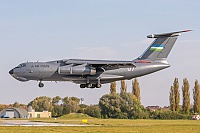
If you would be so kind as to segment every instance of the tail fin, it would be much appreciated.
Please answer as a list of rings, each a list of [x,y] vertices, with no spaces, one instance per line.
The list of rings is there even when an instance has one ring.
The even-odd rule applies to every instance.
[[[172,33],[156,34],[148,35],[147,38],[156,38],[153,42],[147,49],[138,59],[143,59],[141,60],[145,59],[153,61],[159,58],[167,58],[171,50],[179,35],[181,35],[180,33],[184,32],[188,32],[192,30],[183,30],[185,31],[171,32]]]

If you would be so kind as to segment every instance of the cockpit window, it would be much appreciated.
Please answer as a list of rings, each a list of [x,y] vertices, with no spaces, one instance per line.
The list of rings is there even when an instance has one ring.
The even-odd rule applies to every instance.
[[[23,63],[19,65],[18,64],[17,68],[26,67],[26,64]]]

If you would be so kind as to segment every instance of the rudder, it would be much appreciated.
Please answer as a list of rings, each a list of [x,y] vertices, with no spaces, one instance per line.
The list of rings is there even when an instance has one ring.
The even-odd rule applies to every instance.
[[[145,59],[153,61],[158,59],[159,58],[167,58],[177,39],[180,34],[180,33],[185,32],[192,31],[190,30],[184,30],[186,31],[181,31],[168,33],[160,34],[155,34],[149,35],[146,37],[151,38],[156,38],[152,43],[147,49],[138,59],[142,59],[143,60]]]

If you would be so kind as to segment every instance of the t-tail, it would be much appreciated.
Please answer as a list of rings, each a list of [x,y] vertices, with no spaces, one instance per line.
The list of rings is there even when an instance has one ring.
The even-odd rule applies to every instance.
[[[166,59],[168,56],[177,39],[179,35],[181,35],[180,33],[184,32],[188,32],[192,30],[183,30],[185,31],[171,32],[172,33],[156,34],[148,35],[147,38],[155,38],[155,39],[152,43],[147,49],[138,59],[139,60],[153,61],[162,59]]]

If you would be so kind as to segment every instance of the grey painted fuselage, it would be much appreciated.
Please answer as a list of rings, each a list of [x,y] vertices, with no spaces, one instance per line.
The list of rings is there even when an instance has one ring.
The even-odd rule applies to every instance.
[[[102,84],[109,83],[114,81],[130,79],[138,77],[152,73],[169,67],[170,66],[167,61],[167,57],[180,33],[190,31],[188,30],[186,31],[173,32],[169,33],[148,35],[149,38],[155,38],[155,40],[147,49],[142,55],[134,60],[130,61],[124,61],[102,60],[95,60],[73,59],[68,59],[60,60],[45,62],[28,62],[20,64],[8,72],[16,79],[23,82],[27,81],[32,80],[40,81],[39,87],[44,87],[42,81],[70,81],[80,85],[81,89],[86,87],[91,88],[96,88],[94,87],[100,88]]]

